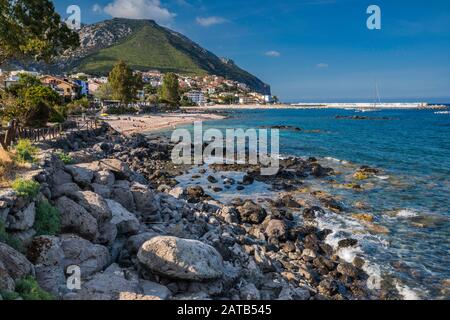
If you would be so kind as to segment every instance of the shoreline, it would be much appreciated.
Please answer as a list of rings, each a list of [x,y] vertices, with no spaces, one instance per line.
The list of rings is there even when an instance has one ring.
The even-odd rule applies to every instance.
[[[189,112],[195,111],[214,110],[281,110],[310,110],[333,109],[340,109],[344,110],[348,109],[355,110],[436,110],[447,109],[449,106],[443,105],[431,104],[427,106],[419,106],[420,103],[387,103],[380,106],[375,106],[368,103],[367,104],[361,103],[325,103],[323,104],[319,103],[315,104],[311,103],[306,103],[304,104],[288,104],[266,105],[255,104],[245,105],[215,105],[205,106],[185,107],[181,107],[181,109]]]
[[[103,120],[111,126],[115,130],[123,135],[128,136],[137,133],[149,133],[167,130],[170,129],[175,129],[177,126],[189,124],[199,121],[208,121],[225,119],[226,117],[221,115],[209,113],[190,113],[186,114],[180,113],[160,113],[162,114],[148,115],[122,115],[105,117]]]

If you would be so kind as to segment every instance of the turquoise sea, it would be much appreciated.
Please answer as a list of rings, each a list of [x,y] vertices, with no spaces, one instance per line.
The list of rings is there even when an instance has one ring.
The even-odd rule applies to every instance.
[[[282,156],[318,157],[322,163],[335,169],[339,174],[331,179],[337,180],[332,183],[323,179],[311,179],[310,186],[337,196],[348,209],[342,215],[330,214],[321,220],[319,225],[335,230],[329,241],[336,241],[346,236],[357,237],[360,246],[351,252],[343,252],[350,260],[355,254],[362,255],[371,262],[367,272],[391,281],[405,298],[438,299],[449,299],[450,273],[450,114],[437,114],[432,110],[387,110],[362,113],[356,110],[318,109],[299,110],[246,110],[232,111],[230,119],[203,123],[204,129],[213,128],[256,128],[279,125],[300,127],[304,131],[280,130],[280,152]],[[338,187],[354,181],[352,175],[363,164],[383,170],[376,177],[360,182],[365,190],[361,191]],[[351,216],[356,213],[372,214],[374,225],[382,227],[382,231],[369,231]],[[373,118],[370,120],[355,120],[336,116],[360,116]],[[366,203],[366,208],[354,209],[357,202]]]

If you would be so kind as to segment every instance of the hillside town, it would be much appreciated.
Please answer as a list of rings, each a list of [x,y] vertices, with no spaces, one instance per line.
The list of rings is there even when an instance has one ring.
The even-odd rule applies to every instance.
[[[248,85],[216,75],[187,75],[177,74],[180,94],[180,104],[183,106],[202,106],[238,104],[243,105],[262,105],[276,103],[277,97],[252,91]],[[101,87],[108,84],[108,77],[103,76],[101,77],[92,76],[84,73],[77,73],[63,76],[46,74],[42,74],[38,72],[25,70],[3,71],[0,68],[0,90],[6,90],[19,83],[21,75],[27,75],[39,79],[43,85],[51,88],[67,101],[70,101],[86,97],[92,101],[104,105],[110,105],[117,102],[101,93]],[[141,80],[141,88],[136,89],[136,96],[134,102],[147,105],[152,103],[155,104],[158,102],[157,95],[158,90],[162,87],[165,74],[157,70],[150,70],[146,72],[132,72]]]

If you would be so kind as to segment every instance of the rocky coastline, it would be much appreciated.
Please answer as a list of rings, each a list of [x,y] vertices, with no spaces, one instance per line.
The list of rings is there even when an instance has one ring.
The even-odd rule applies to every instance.
[[[105,124],[94,132],[78,132],[47,145],[42,145],[43,154],[39,169],[32,173],[33,179],[40,183],[39,195],[34,198],[23,197],[8,189],[0,192],[0,220],[4,221],[7,232],[24,243],[22,253],[0,242],[0,291],[14,291],[16,281],[26,276],[33,276],[42,288],[52,294],[55,299],[70,300],[291,300],[334,300],[395,299],[399,296],[389,288],[372,289],[368,287],[369,276],[363,269],[365,261],[357,256],[350,264],[339,257],[336,250],[357,245],[357,240],[351,238],[342,240],[335,249],[325,241],[331,230],[321,230],[314,221],[327,210],[339,213],[344,209],[338,200],[324,193],[313,194],[321,205],[311,205],[297,200],[288,192],[302,187],[302,179],[309,177],[320,179],[332,175],[334,170],[320,165],[316,159],[287,158],[280,161],[281,169],[275,177],[268,178],[260,175],[258,167],[210,166],[214,171],[244,171],[245,175],[241,182],[224,177],[225,184],[238,185],[237,190],[241,190],[257,181],[265,182],[280,192],[279,198],[264,201],[237,198],[225,205],[206,193],[207,186],[194,185],[179,187],[176,177],[188,171],[190,167],[174,166],[170,157],[172,146],[168,139],[161,136],[146,137],[139,134],[124,136]],[[57,208],[61,216],[61,233],[53,236],[37,235],[34,226],[37,201],[45,199]],[[81,288],[70,290],[67,285],[71,265],[81,269]],[[74,160],[72,164],[64,164],[55,154],[56,149],[67,151]],[[360,174],[371,174],[372,169],[362,167]],[[207,176],[211,183],[217,182],[217,177]]]

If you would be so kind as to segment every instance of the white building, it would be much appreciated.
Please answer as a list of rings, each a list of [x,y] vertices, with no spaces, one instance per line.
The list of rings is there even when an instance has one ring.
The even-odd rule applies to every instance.
[[[186,97],[188,98],[194,103],[198,105],[201,105],[206,103],[206,100],[204,94],[200,91],[194,90],[185,94]]]
[[[257,104],[258,102],[255,98],[248,96],[240,96],[239,99],[239,104],[247,105],[250,104]]]

